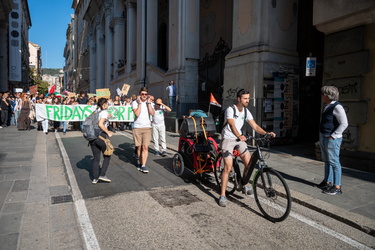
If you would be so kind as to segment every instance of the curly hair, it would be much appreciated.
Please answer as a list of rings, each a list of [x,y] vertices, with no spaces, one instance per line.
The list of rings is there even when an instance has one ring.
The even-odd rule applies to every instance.
[[[327,96],[329,100],[334,101],[338,101],[339,99],[339,90],[334,86],[323,86],[321,89],[321,94]]]

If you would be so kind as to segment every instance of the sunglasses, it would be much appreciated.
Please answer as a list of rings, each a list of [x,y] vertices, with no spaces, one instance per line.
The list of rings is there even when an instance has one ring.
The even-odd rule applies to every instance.
[[[141,93],[142,96],[148,95],[148,93]]]

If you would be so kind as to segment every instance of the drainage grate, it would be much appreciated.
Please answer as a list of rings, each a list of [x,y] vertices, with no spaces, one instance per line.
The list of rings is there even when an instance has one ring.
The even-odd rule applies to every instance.
[[[72,196],[73,195],[65,195],[61,196],[57,196],[51,197],[51,200],[52,204],[57,204],[71,202],[73,201]]]
[[[158,203],[165,207],[172,207],[191,204],[191,203],[200,201],[200,199],[199,199],[186,190],[168,190],[170,191],[152,192],[151,191],[150,196],[155,199]]]

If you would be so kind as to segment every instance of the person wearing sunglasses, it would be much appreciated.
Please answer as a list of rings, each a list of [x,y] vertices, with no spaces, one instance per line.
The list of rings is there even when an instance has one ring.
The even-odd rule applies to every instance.
[[[139,160],[138,170],[144,173],[148,173],[149,171],[146,166],[148,155],[148,148],[150,144],[152,135],[152,129],[150,116],[154,116],[155,112],[151,101],[153,97],[148,94],[148,90],[146,87],[142,87],[139,92],[139,95],[136,100],[132,104],[132,108],[135,115],[133,134],[134,143],[137,148],[137,153]]]

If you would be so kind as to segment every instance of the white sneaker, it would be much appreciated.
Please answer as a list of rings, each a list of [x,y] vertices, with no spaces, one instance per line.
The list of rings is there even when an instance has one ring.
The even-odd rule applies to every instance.
[[[111,182],[111,180],[106,176],[99,176],[99,178],[98,179],[105,182]]]
[[[92,182],[92,184],[94,184],[98,183],[98,179],[93,179]]]

